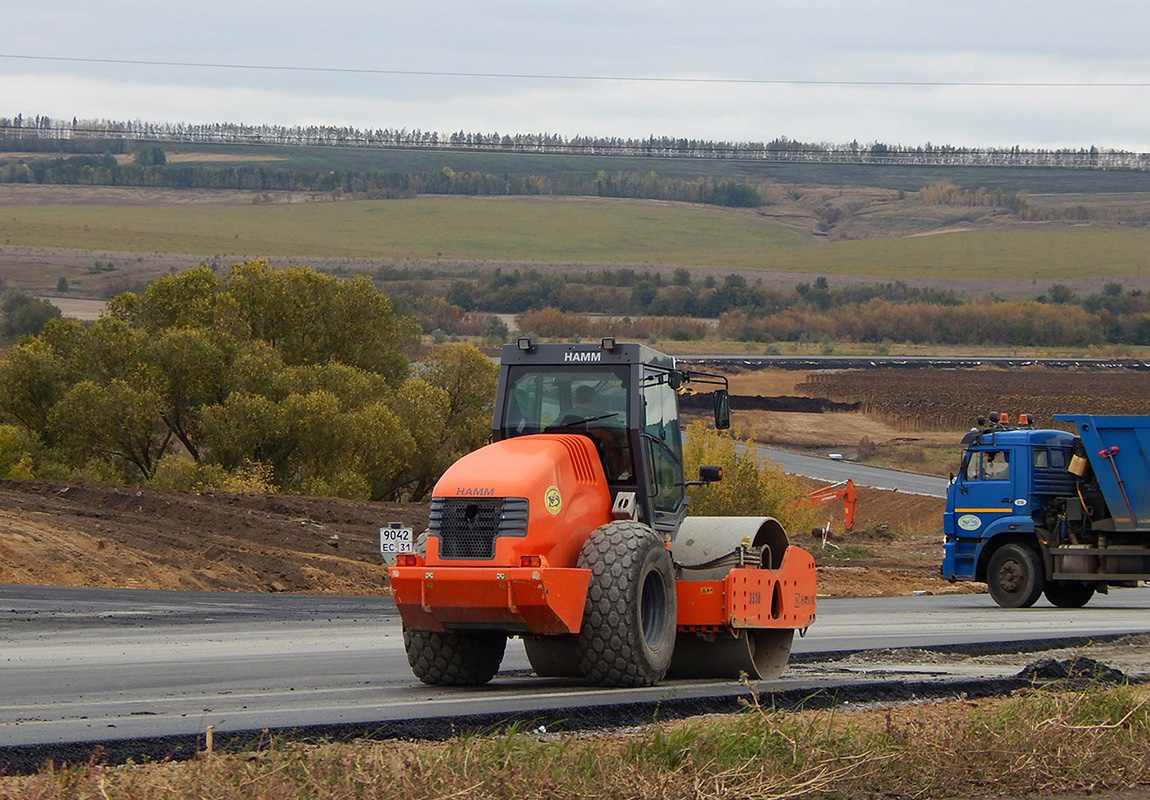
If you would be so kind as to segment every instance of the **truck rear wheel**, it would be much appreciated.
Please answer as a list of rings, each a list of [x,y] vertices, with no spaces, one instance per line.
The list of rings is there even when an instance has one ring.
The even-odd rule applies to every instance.
[[[1002,608],[1023,608],[1032,606],[1043,592],[1044,584],[1044,571],[1040,556],[1033,548],[1023,544],[1008,544],[995,551],[990,560],[986,576],[989,592],[994,600]]]
[[[590,569],[591,574],[583,620],[575,648],[580,670],[586,678],[602,686],[650,686],[663,679],[671,662],[675,641],[677,620],[675,583],[671,558],[661,536],[645,525],[631,521],[615,521],[594,530],[583,547],[578,562],[580,567]]]
[[[409,663],[416,677],[424,683],[435,685],[479,685],[489,682],[498,671],[505,652],[507,637],[504,633],[483,632],[471,633],[427,631],[411,631],[404,629],[404,643]]]
[[[1047,583],[1044,593],[1047,600],[1056,607],[1069,608],[1079,608],[1085,606],[1093,596],[1096,588],[1091,584],[1079,582],[1058,582]]]

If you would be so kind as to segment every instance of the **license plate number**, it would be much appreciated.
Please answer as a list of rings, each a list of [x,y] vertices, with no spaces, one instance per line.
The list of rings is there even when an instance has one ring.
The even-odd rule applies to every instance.
[[[385,559],[393,562],[396,555],[403,553],[412,553],[414,549],[414,540],[413,531],[411,527],[393,525],[380,528],[380,551]]]

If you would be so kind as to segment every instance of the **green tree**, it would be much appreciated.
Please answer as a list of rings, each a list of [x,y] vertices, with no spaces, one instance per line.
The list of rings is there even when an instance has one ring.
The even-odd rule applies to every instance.
[[[157,423],[162,402],[158,392],[133,386],[122,380],[114,379],[105,385],[85,379],[71,387],[49,413],[48,426],[69,462],[78,467],[95,458],[113,464],[127,480],[134,476],[145,480],[151,477],[160,458],[168,449],[172,434]]]
[[[418,328],[412,319],[395,316],[389,300],[364,275],[345,281],[301,267],[273,271],[265,261],[249,261],[234,266],[228,282],[228,290],[241,314],[248,336],[272,344],[289,365],[337,361],[381,374],[390,380],[402,379],[408,363],[403,351],[415,343]]]
[[[163,403],[159,417],[197,463],[200,459],[200,411],[204,406],[222,401],[226,394],[229,371],[235,355],[235,342],[208,328],[171,328],[147,344],[145,358],[156,374]]]
[[[382,499],[424,493],[454,455],[484,440],[494,388],[494,365],[473,347],[437,351],[419,366],[422,378],[407,378],[411,365],[403,350],[415,342],[416,323],[395,314],[389,300],[364,279],[345,281],[301,267],[273,271],[262,260],[238,264],[223,278],[205,265],[160,279],[141,292],[121,295],[111,301],[107,313],[87,328],[72,320],[50,320],[41,335],[15,346],[0,367],[0,411],[45,445],[45,462],[80,470],[116,470],[121,477],[148,481],[164,463],[160,479],[168,485],[199,486],[214,480],[240,486],[262,485],[270,479],[279,489]]]
[[[48,302],[31,296],[16,290],[9,290],[0,295],[0,337],[10,340],[25,335],[38,335],[51,319],[62,317],[60,309]]]
[[[497,380],[497,368],[493,361],[473,346],[465,344],[446,344],[436,348],[423,360],[416,365],[417,374],[430,385],[443,391],[448,401],[440,445],[440,461],[443,469],[462,455],[481,446],[489,437]],[[437,476],[442,469],[431,470]]]
[[[43,436],[47,431],[47,422],[50,412],[67,390],[73,371],[63,357],[42,337],[14,346],[0,364],[0,408],[7,417],[18,422],[29,431]]]

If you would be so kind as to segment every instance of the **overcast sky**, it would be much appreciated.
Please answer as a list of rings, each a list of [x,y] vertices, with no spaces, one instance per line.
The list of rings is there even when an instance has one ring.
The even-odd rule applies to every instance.
[[[641,0],[489,0],[482,2],[397,3],[390,0],[340,0],[303,4],[266,0],[106,0],[81,4],[71,0],[0,1],[0,117],[46,115],[57,118],[332,125],[453,131],[639,137],[651,135],[762,142],[784,135],[801,141],[1043,147],[1092,146],[1150,151],[1150,4],[1142,0],[1103,0],[1097,4],[1056,0],[876,0],[727,0],[713,4]],[[139,65],[58,58],[152,62]]]

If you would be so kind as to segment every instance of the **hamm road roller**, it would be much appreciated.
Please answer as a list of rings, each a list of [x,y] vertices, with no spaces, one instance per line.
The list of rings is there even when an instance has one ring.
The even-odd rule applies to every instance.
[[[503,348],[490,444],[461,458],[446,471],[433,490],[428,530],[398,552],[389,573],[410,665],[421,682],[442,685],[477,685],[489,682],[499,669],[509,636],[521,637],[534,672],[540,676],[570,678],[605,686],[648,686],[670,677],[770,679],[779,676],[787,662],[795,630],[804,630],[816,617],[815,565],[809,552],[790,545],[780,523],[772,518],[690,516],[686,486],[722,479],[719,467],[702,467],[697,481],[685,481],[678,394],[701,388],[712,395],[716,428],[730,427],[727,378],[678,366],[674,358],[647,347],[606,338],[592,344],[539,344],[525,338]]]

